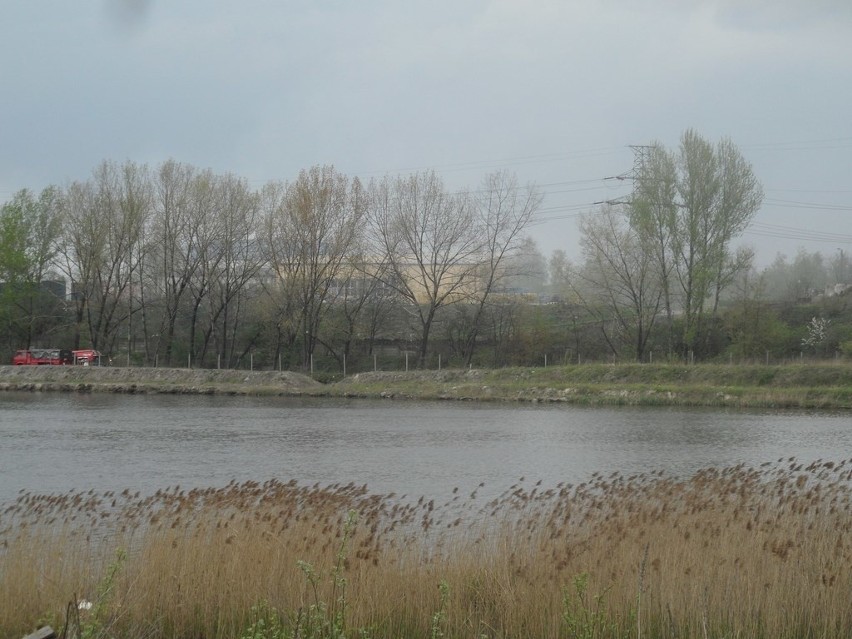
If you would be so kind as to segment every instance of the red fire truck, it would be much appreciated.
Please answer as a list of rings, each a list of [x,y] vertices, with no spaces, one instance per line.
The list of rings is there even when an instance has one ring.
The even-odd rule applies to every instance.
[[[18,350],[11,360],[14,365],[70,365],[74,363],[74,358],[72,351],[64,349],[54,349],[50,348],[46,349]]]
[[[49,348],[45,349],[18,350],[12,359],[12,365],[71,365],[75,364],[86,365],[98,365],[100,361],[100,352],[90,349],[73,350]]]

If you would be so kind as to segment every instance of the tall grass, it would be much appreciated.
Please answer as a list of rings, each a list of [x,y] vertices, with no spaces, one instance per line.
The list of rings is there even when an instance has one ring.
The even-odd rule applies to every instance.
[[[74,493],[46,496],[23,494],[0,515],[0,637],[19,637],[44,622],[61,629],[67,603],[78,598],[96,602],[80,616],[94,636],[239,638],[305,636],[311,618],[313,636],[423,637],[852,637],[852,545],[850,505],[852,462],[802,464],[791,459],[758,468],[707,469],[683,480],[661,474],[594,476],[582,485],[541,486],[522,480],[488,503],[456,491],[445,503],[369,494],[364,486],[310,486],[272,481],[198,490],[169,489],[152,495]],[[127,551],[126,559],[116,562],[118,549]]]

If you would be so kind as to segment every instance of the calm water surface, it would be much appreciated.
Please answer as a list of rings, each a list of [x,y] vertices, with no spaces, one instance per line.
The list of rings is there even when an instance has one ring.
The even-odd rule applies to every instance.
[[[0,503],[12,500],[21,491],[58,493],[70,490],[139,490],[145,493],[180,484],[181,488],[219,486],[235,480],[295,479],[304,484],[365,483],[372,492],[447,497],[455,486],[468,492],[484,481],[480,494],[498,494],[522,477],[530,484],[540,479],[546,484],[585,481],[593,472],[626,474],[659,470],[681,477],[705,466],[754,465],[792,455],[805,462],[821,459],[840,460],[852,455],[852,416],[847,414],[751,413],[701,410],[581,408],[559,405],[511,405],[276,398],[0,393]]]

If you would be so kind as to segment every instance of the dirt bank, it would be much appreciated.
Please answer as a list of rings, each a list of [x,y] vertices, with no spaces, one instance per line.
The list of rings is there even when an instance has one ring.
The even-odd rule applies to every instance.
[[[201,394],[234,394],[297,395],[321,392],[323,385],[304,375],[291,372],[153,368],[59,366],[0,366],[0,390],[7,390],[138,393]]]

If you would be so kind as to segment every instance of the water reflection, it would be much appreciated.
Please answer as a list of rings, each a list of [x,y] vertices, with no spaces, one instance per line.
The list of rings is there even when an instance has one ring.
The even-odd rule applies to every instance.
[[[63,492],[74,489],[153,491],[166,486],[218,486],[234,480],[296,479],[304,483],[366,483],[373,491],[447,498],[456,486],[467,494],[484,481],[483,496],[498,494],[522,476],[550,484],[585,481],[593,472],[631,474],[659,469],[681,476],[706,466],[753,465],[793,455],[804,461],[842,458],[852,447],[852,429],[848,415],[789,413],[746,413],[697,410],[584,408],[553,406],[317,400],[282,398],[82,395],[0,393],[0,502],[14,498],[18,491]]]

